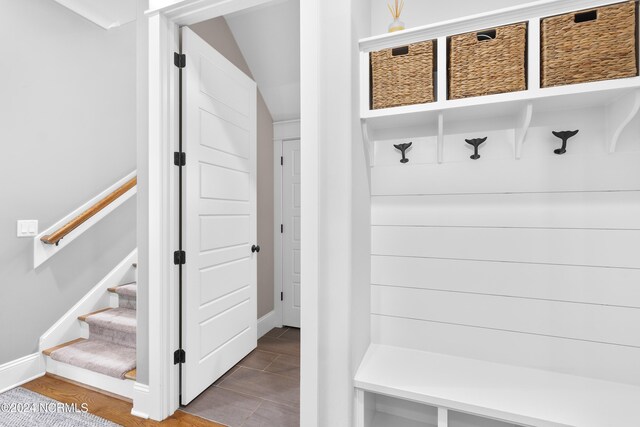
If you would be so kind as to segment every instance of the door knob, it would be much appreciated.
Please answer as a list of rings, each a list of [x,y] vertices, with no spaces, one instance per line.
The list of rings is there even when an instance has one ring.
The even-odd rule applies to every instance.
[[[251,249],[252,253],[259,252],[260,250],[260,246],[258,245],[252,245]]]

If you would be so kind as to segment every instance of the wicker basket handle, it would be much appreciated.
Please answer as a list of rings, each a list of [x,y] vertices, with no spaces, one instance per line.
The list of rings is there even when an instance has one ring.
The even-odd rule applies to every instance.
[[[487,29],[489,30],[484,30],[476,33],[476,38],[478,42],[484,42],[494,40],[498,38],[498,29]]]
[[[391,57],[404,56],[409,55],[410,51],[410,47],[408,45],[406,46],[398,47],[390,49],[389,50],[389,54]]]
[[[594,21],[598,19],[598,13],[597,9],[586,11],[575,13],[574,18],[574,23],[578,24],[580,23]]]

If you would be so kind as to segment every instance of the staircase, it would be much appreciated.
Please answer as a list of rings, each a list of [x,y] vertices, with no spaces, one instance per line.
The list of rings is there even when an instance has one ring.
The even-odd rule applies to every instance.
[[[47,372],[56,375],[125,397],[131,398],[136,375],[136,281],[108,288],[110,306],[77,317],[81,333],[77,339],[43,350],[46,360]]]

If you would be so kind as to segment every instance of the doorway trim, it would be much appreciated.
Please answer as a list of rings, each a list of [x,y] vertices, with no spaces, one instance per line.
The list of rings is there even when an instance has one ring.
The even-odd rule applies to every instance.
[[[274,146],[274,232],[277,238],[274,238],[274,311],[277,322],[276,327],[282,327],[284,323],[284,318],[283,301],[281,301],[281,293],[284,289],[283,264],[283,235],[281,232],[281,225],[283,224],[282,209],[282,171],[281,157],[283,154],[283,142],[291,140],[301,140],[301,132],[300,119],[286,121],[274,122],[273,126]]]
[[[148,315],[143,321],[148,325],[147,381],[148,387],[138,400],[134,395],[133,414],[161,421],[173,414],[179,407],[179,369],[173,362],[173,353],[178,347],[178,269],[173,263],[173,253],[177,248],[178,225],[177,169],[173,164],[173,154],[178,148],[178,70],[173,63],[173,52],[179,51],[179,27],[225,15],[277,0],[149,0],[150,7],[139,20],[144,35],[143,52],[146,56],[146,71],[139,81],[146,88],[145,101],[138,112],[147,119],[141,120],[144,136],[139,141],[138,151],[145,154],[142,161],[146,167],[140,168],[139,185],[144,195],[145,217],[138,220],[139,226],[145,228],[144,238],[138,248],[148,251],[140,259],[146,259]],[[302,321],[303,333],[301,348],[302,363],[301,398],[301,425],[312,427],[318,424],[317,379],[318,375],[317,320],[317,257],[317,237],[318,157],[311,151],[302,154],[302,165],[306,175],[305,201],[307,217],[302,226],[303,236],[308,236],[307,255],[303,261],[303,268],[307,267],[307,278],[302,297],[305,309]],[[311,0],[301,14],[301,20],[309,24],[301,33],[301,91],[309,100],[316,99],[318,88],[317,57],[318,41],[314,33],[318,28],[317,16],[311,11],[319,6],[317,0]],[[307,146],[317,151],[318,110],[310,102],[301,101],[304,126],[299,133],[306,135]]]

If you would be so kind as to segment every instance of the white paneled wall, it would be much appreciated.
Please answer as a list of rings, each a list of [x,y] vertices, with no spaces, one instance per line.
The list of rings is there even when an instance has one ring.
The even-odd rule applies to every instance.
[[[537,368],[640,385],[640,162],[639,126],[634,124],[624,139],[624,149],[608,155],[604,140],[603,109],[589,109],[564,112],[539,112],[534,119],[519,161],[513,157],[513,136],[499,126],[492,130],[490,120],[474,131],[475,124],[458,124],[445,138],[443,163],[436,163],[432,137],[398,140],[376,140],[373,144],[371,241],[372,263],[372,342]],[[557,156],[552,150],[560,145],[550,130],[580,129],[579,135],[569,142],[567,155]],[[470,160],[464,138],[490,136],[478,161]],[[391,144],[412,141],[417,146],[408,152],[409,164],[399,164],[400,154]]]

